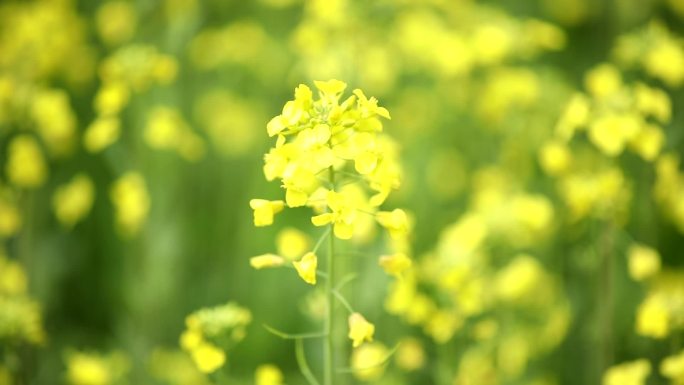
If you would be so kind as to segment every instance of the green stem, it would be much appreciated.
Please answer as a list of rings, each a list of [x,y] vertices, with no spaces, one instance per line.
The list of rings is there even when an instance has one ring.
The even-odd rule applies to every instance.
[[[325,322],[325,328],[326,336],[323,343],[324,363],[324,385],[333,385],[333,368],[334,364],[333,351],[333,343],[334,335],[333,330],[334,310],[334,244],[333,225],[331,222],[330,227],[329,246],[328,255],[327,272],[328,278],[326,282],[327,310]],[[334,169],[331,165],[329,169],[329,177],[330,183],[334,189],[335,178]]]

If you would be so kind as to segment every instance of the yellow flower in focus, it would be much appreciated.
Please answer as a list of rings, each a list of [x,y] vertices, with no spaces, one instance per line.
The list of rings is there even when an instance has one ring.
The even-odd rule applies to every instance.
[[[678,353],[674,355],[667,357],[661,362],[660,367],[660,373],[665,377],[669,379],[673,384],[678,385],[684,384],[684,349]]]
[[[254,210],[253,214],[254,220],[254,225],[258,227],[267,226],[273,224],[275,214],[276,214],[282,211],[284,207],[284,202],[280,200],[272,201],[261,199],[252,199],[250,202],[250,207]]]
[[[109,45],[117,45],[125,42],[131,39],[135,33],[137,21],[137,14],[134,5],[128,1],[108,1],[101,5],[96,12],[96,23],[97,31],[104,42]]]
[[[191,350],[191,356],[200,371],[204,373],[211,373],[215,371],[225,364],[226,358],[225,352],[212,344],[204,342]]]
[[[136,234],[144,223],[147,217],[150,206],[150,200],[143,176],[137,172],[128,172],[119,178],[113,185],[110,191],[110,196],[115,208],[115,216],[117,225],[122,233],[129,236]]]
[[[395,276],[400,276],[402,272],[411,267],[412,263],[411,259],[402,253],[397,253],[392,255],[381,256],[379,260],[379,264],[384,270],[387,274]]]
[[[19,187],[26,188],[35,188],[41,186],[47,177],[48,170],[40,147],[35,139],[28,135],[23,134],[13,138],[9,144],[7,156],[8,156],[5,168],[6,174],[10,182]]]
[[[327,81],[314,81],[316,88],[325,96],[337,97],[341,93],[347,88],[347,84],[339,80],[332,79]]]
[[[415,338],[405,338],[400,341],[397,351],[395,359],[398,367],[405,371],[415,371],[424,367],[426,360],[425,352],[421,342]]]
[[[618,92],[622,85],[622,77],[618,69],[613,64],[604,63],[593,68],[586,73],[584,81],[586,89],[594,96],[598,98],[603,98]]]
[[[639,359],[639,360],[628,362],[613,366],[607,369],[603,376],[602,385],[645,385],[647,379],[651,372],[651,365],[649,361],[645,359]]]
[[[316,284],[317,257],[313,252],[309,252],[302,257],[299,261],[294,261],[293,264],[297,272],[302,279],[307,283],[314,285]]]
[[[250,258],[250,266],[258,270],[264,268],[276,267],[284,265],[285,261],[283,257],[277,255],[271,254],[264,254]]]
[[[312,223],[316,226],[323,226],[330,223],[334,223],[333,232],[338,239],[349,239],[353,236],[354,230],[354,221],[357,215],[355,206],[350,198],[350,196],[342,192],[328,191],[326,195],[326,201],[329,208],[330,212],[318,215],[311,218]]]
[[[376,213],[376,219],[380,225],[386,228],[391,236],[396,239],[401,238],[407,234],[409,230],[408,218],[405,212],[400,209],[396,209],[390,212],[380,212]]]
[[[277,366],[270,364],[265,364],[257,367],[255,374],[255,385],[283,385],[283,374]]]
[[[78,174],[68,183],[57,188],[53,196],[52,203],[57,219],[66,227],[72,227],[90,212],[94,198],[94,185],[90,178],[83,174]]]
[[[642,281],[653,276],[660,271],[661,265],[661,259],[659,254],[656,250],[646,246],[638,244],[634,244],[630,246],[627,254],[628,260],[628,268],[630,276],[637,281]]]
[[[351,360],[352,373],[354,377],[361,381],[376,381],[384,374],[386,363],[389,352],[385,346],[379,343],[367,343],[353,350]]]
[[[364,341],[372,342],[375,329],[374,325],[366,320],[360,313],[352,313],[348,319],[349,331],[348,336],[353,342],[353,347],[357,347],[361,345]]]
[[[99,117],[87,127],[83,137],[84,146],[88,152],[97,153],[109,147],[119,139],[120,131],[120,122],[119,118],[115,116],[109,117]]]
[[[293,260],[304,254],[305,252],[311,248],[311,241],[307,234],[295,228],[288,227],[283,229],[277,234],[276,241],[276,247],[278,254],[290,260]]]

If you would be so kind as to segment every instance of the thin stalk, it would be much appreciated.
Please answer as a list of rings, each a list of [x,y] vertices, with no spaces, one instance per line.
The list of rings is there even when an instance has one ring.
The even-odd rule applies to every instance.
[[[602,358],[601,373],[613,364],[613,324],[614,294],[613,290],[614,270],[613,252],[614,242],[614,231],[611,223],[607,223],[604,227],[601,242],[601,258],[602,256],[601,266],[602,270],[601,274],[600,303],[602,314],[603,331],[602,332],[603,339],[602,344]]]
[[[330,227],[329,245],[327,267],[327,272],[328,278],[326,281],[327,309],[325,321],[325,328],[326,336],[323,343],[324,363],[324,385],[333,385],[333,369],[334,363],[333,350],[333,342],[334,336],[333,332],[334,308],[334,246],[333,225],[331,222]],[[332,166],[329,169],[329,180],[334,189],[335,181],[335,172]]]

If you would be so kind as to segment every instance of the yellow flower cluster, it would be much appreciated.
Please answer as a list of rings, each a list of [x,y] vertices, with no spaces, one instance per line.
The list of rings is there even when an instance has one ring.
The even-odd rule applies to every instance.
[[[648,75],[661,80],[670,87],[680,87],[684,81],[684,45],[679,38],[670,32],[662,22],[653,21],[646,26],[638,30],[620,37],[612,54],[620,64],[626,67],[641,67]]]
[[[66,380],[69,385],[111,385],[118,384],[125,376],[129,370],[131,365],[128,358],[122,353],[117,351],[105,355],[92,352],[66,351],[65,360],[67,368],[66,376]]]
[[[672,153],[668,153],[661,156],[658,160],[655,167],[656,175],[656,180],[653,189],[654,198],[659,205],[665,217],[670,219],[677,227],[680,233],[684,233],[684,173],[679,170],[680,166],[680,162],[678,156]]]
[[[684,272],[677,270],[664,270],[648,280],[648,291],[644,299],[637,309],[636,320],[636,332],[641,335],[647,336],[652,338],[661,339],[665,338],[673,333],[677,333],[684,329]],[[645,258],[642,254],[641,258]]]
[[[203,308],[191,314],[186,317],[186,328],[180,338],[180,346],[189,353],[196,366],[201,372],[208,373],[214,372],[224,365],[226,361],[226,352],[220,347],[216,345],[214,341],[221,337],[227,337],[232,341],[238,342],[245,337],[246,329],[252,319],[252,314],[232,301],[224,305],[210,308]]]
[[[253,209],[255,226],[267,226],[273,224],[275,215],[287,208],[308,206],[318,213],[310,219],[315,227],[331,225],[335,236],[340,239],[351,239],[357,235],[359,227],[365,227],[365,218],[372,217],[395,239],[406,238],[409,228],[409,221],[404,210],[382,211],[378,209],[392,190],[399,186],[400,168],[396,161],[397,151],[395,144],[382,132],[381,118],[390,118],[389,112],[373,97],[369,98],[360,90],[355,90],[352,96],[342,99],[346,84],[338,80],[315,81],[320,96],[315,100],[312,90],[303,84],[296,87],[294,99],[286,103],[281,114],[273,118],[267,125],[268,136],[277,137],[276,145],[265,156],[264,172],[267,180],[280,179],[285,192],[285,200],[252,199],[249,206]],[[288,259],[302,258],[292,263],[305,283],[316,284],[317,255],[313,252],[305,253],[304,247],[300,247],[295,254],[289,253]],[[280,257],[269,254],[251,259],[252,265],[257,268],[282,265],[285,261]],[[374,194],[369,198],[356,187],[359,181],[365,181]],[[399,267],[389,268],[395,273],[408,263],[405,256]],[[343,183],[347,186],[335,188]]]
[[[40,305],[30,297],[27,291],[27,278],[24,270],[18,262],[7,259],[3,252],[0,248],[0,341],[7,344],[16,343],[42,344],[45,340],[45,332],[43,328],[42,313]]]
[[[140,173],[132,171],[120,177],[112,186],[110,192],[110,196],[115,208],[116,219],[116,223],[120,232],[126,236],[131,236],[137,234],[143,225],[147,217],[150,205],[150,200],[144,178]]]
[[[586,73],[585,84],[588,94],[577,93],[569,100],[556,126],[556,146],[566,143],[579,131],[586,130],[589,141],[604,154],[610,157],[619,156],[627,147],[646,161],[653,161],[658,157],[665,141],[665,137],[661,126],[669,123],[671,119],[671,102],[668,95],[662,90],[642,83],[625,84],[618,68],[611,64],[605,63],[597,66]],[[568,162],[560,160],[565,155],[558,155],[554,157],[549,155],[546,168],[551,173],[560,173]]]
[[[570,324],[570,307],[555,277],[545,269],[539,259],[527,254],[519,254],[502,264],[496,262],[484,246],[497,238],[496,223],[476,212],[466,214],[454,224],[444,230],[435,250],[422,258],[419,265],[406,270],[401,278],[392,283],[385,305],[389,312],[398,315],[408,324],[420,326],[426,334],[439,344],[448,344],[456,334],[472,342],[460,362],[454,384],[487,383],[495,373],[501,378],[491,383],[519,378],[524,375],[530,362],[558,346],[564,338]],[[514,325],[506,325],[506,320],[517,314],[525,314],[525,322],[519,321]],[[440,296],[429,296],[425,289],[436,291]],[[515,247],[515,241],[509,241]]]

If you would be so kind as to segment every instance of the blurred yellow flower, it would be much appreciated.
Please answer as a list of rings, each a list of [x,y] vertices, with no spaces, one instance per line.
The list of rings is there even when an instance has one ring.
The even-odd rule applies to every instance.
[[[651,372],[651,365],[649,361],[645,359],[639,359],[639,360],[628,362],[613,366],[607,369],[603,376],[602,385],[644,385]]]
[[[408,233],[409,229],[408,217],[404,211],[400,209],[396,209],[390,212],[380,212],[376,213],[376,219],[381,226],[385,227],[393,238],[402,238]]]
[[[622,77],[618,69],[613,64],[604,63],[596,66],[586,73],[584,80],[586,89],[594,96],[598,98],[604,98],[617,92],[622,86]]]
[[[96,23],[97,31],[103,41],[109,45],[117,45],[125,42],[131,39],[135,33],[137,22],[137,13],[133,3],[126,1],[106,1],[97,10],[95,19]]]
[[[628,261],[628,270],[631,277],[637,281],[642,281],[653,276],[660,271],[661,263],[660,255],[656,250],[644,245],[634,244],[629,247],[627,255]]]
[[[354,377],[361,381],[375,381],[382,377],[385,371],[385,366],[389,352],[385,346],[379,343],[367,343],[353,349],[351,357],[351,366]]]
[[[398,367],[405,371],[415,371],[424,367],[426,362],[426,355],[422,343],[417,338],[407,337],[400,340],[397,350],[395,360]]]
[[[119,138],[121,128],[120,127],[120,119],[116,116],[111,116],[109,117],[99,117],[88,126],[83,136],[83,143],[86,150],[92,153],[97,153],[102,151],[116,142]]]
[[[215,371],[225,364],[226,358],[225,352],[217,347],[207,342],[203,342],[191,350],[191,357],[199,369],[201,371],[205,373],[211,373]]]
[[[387,274],[395,276],[401,276],[401,273],[406,270],[412,266],[412,260],[402,253],[397,253],[391,255],[381,256],[379,260],[379,264],[384,270]]]
[[[279,368],[272,364],[265,364],[258,366],[255,372],[255,385],[283,385],[283,375]]]
[[[43,154],[37,142],[33,137],[26,134],[22,134],[15,137],[10,141],[7,153],[8,158],[5,167],[6,175],[10,182],[18,187],[27,188],[35,188],[40,186],[45,182],[48,172]]]
[[[84,174],[77,174],[70,182],[57,188],[53,195],[52,204],[56,217],[64,226],[69,228],[74,226],[77,222],[83,219],[90,212],[94,198],[94,185],[91,179]]]
[[[131,236],[137,234],[147,218],[150,206],[150,200],[144,178],[139,172],[131,171],[123,175],[115,181],[110,190],[110,196],[115,208],[115,215],[116,223],[119,229],[124,235]]]
[[[287,227],[278,232],[276,239],[276,247],[278,254],[290,260],[296,259],[303,255],[311,246],[311,241],[308,235],[298,229],[291,227]]]
[[[684,350],[680,351],[680,352],[667,357],[660,363],[660,373],[671,381],[673,385],[679,385],[684,384]]]
[[[250,258],[250,264],[254,269],[258,269],[274,267],[280,266],[284,265],[285,261],[283,257],[273,254],[264,254]]]

